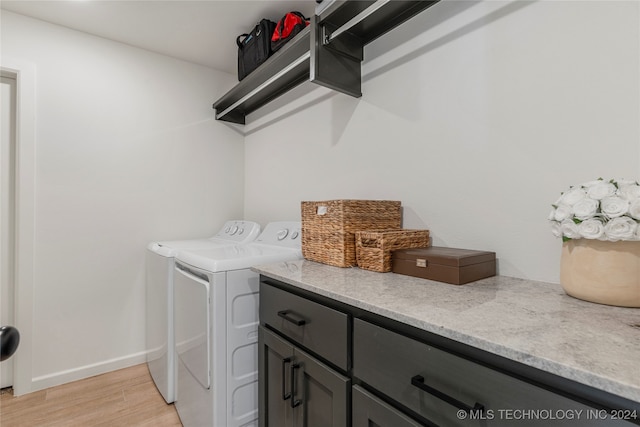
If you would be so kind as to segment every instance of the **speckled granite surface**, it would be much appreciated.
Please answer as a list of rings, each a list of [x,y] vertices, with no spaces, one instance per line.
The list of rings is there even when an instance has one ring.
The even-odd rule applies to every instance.
[[[558,375],[635,401],[640,403],[640,309],[614,307],[590,303],[567,296],[559,285],[500,276],[493,277],[462,286],[452,285],[390,273],[377,273],[355,268],[338,268],[304,260],[256,266],[255,271],[298,287],[342,302]]]

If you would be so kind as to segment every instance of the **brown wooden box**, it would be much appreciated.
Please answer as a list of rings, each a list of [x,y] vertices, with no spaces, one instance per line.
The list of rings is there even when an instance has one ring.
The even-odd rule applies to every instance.
[[[396,273],[459,285],[496,275],[496,259],[495,252],[439,247],[431,247],[427,248],[405,249],[392,251],[392,271]]]

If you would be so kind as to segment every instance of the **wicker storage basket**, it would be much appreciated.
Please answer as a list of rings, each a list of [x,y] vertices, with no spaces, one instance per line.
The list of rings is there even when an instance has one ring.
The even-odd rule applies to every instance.
[[[357,264],[360,268],[378,272],[389,272],[392,268],[392,251],[398,249],[422,248],[429,246],[429,230],[404,230],[377,230],[359,231],[355,233],[356,239],[356,252]]]
[[[302,249],[303,255],[306,259],[340,267],[356,266],[355,231],[374,229],[399,229],[401,225],[401,201],[345,200],[333,200],[331,201],[301,201]]]

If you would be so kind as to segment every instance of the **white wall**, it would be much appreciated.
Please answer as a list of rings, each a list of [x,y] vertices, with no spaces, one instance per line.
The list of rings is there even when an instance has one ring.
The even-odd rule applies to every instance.
[[[444,1],[365,48],[363,95],[360,100],[319,88],[307,95],[310,83],[277,102],[270,113],[259,112],[252,115],[245,140],[246,193],[244,214],[261,222],[282,218],[299,219],[299,201],[351,198],[402,200],[405,228],[429,228],[434,245],[491,250],[498,252],[500,274],[558,283],[560,242],[552,236],[546,219],[552,204],[567,186],[594,179],[620,177],[640,179],[640,45],[639,2],[611,1],[497,1],[477,2]],[[278,109],[286,101],[292,104]]]
[[[2,11],[1,58],[19,59],[36,65],[36,186],[33,345],[34,389],[144,361],[144,248],[150,240],[195,237],[213,233],[225,219],[242,216],[261,222],[299,218],[299,201],[347,198],[395,199],[404,202],[404,227],[431,229],[434,244],[497,251],[501,274],[557,282],[560,243],[551,236],[546,220],[550,205],[565,187],[598,177],[640,177],[639,3],[606,1],[473,2],[445,1],[368,46],[365,51],[363,97],[356,99],[306,84],[259,113],[252,115],[245,139],[225,125],[214,121],[210,103],[234,83],[233,76]]]
[[[212,102],[235,82],[234,76],[3,11],[2,16],[2,58],[20,59],[35,64],[36,76],[35,258],[33,296],[33,390],[144,361],[145,340],[144,269],[145,247],[149,241],[213,235],[226,219],[243,217],[243,183],[244,173],[242,136],[213,119]]]

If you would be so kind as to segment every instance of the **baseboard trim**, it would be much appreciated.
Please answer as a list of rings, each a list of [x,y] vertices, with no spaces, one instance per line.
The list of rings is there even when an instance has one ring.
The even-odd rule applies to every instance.
[[[33,378],[31,388],[31,392],[45,389],[51,387],[79,380],[140,364],[146,363],[146,358],[147,352],[145,351],[97,363]]]

